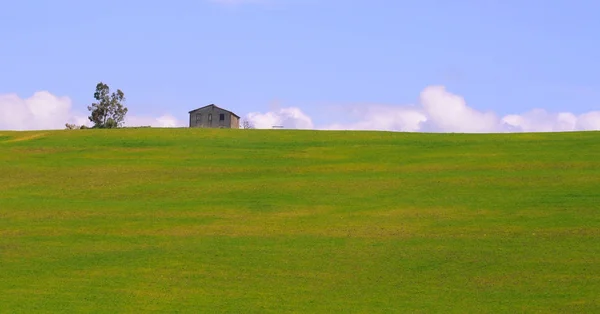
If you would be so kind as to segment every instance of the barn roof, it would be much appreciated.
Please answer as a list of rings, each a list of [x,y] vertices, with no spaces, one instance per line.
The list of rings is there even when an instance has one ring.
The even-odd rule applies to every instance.
[[[215,108],[220,109],[229,113],[238,118],[240,118],[239,116],[232,112],[223,108],[221,108],[213,104],[209,105],[195,109],[189,112],[190,114],[194,112],[208,107],[212,107]]]

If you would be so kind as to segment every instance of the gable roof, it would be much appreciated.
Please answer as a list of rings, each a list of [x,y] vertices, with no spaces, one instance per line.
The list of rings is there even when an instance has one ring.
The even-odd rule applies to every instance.
[[[240,117],[234,113],[230,111],[219,107],[213,104],[209,105],[195,109],[191,111],[189,111],[190,114],[194,112],[205,108],[210,107],[216,108],[227,112],[231,114],[239,119]]]

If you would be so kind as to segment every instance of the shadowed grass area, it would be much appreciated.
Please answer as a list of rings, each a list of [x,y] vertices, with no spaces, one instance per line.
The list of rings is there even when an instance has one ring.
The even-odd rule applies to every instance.
[[[600,312],[600,159],[600,132],[479,135],[261,130],[148,129],[21,132],[0,132],[0,312],[17,313],[46,312],[220,312],[243,313],[294,312],[386,313],[393,312],[504,312],[585,313]]]

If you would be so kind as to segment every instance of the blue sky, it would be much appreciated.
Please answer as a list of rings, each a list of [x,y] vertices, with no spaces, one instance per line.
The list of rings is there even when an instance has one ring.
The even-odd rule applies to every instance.
[[[520,130],[600,129],[600,39],[600,1],[586,0],[525,1],[507,0],[326,0],[204,0],[138,1],[22,0],[1,2],[0,10],[0,129],[30,129],[39,126],[62,128],[65,119],[81,121],[87,114],[86,106],[92,102],[95,83],[102,81],[125,92],[132,122],[158,124],[159,116],[181,126],[187,122],[187,111],[212,103],[222,106],[254,121],[259,127],[282,122],[286,127],[452,131],[496,131],[504,128],[497,125],[509,121]],[[487,114],[494,114],[488,122],[495,125],[473,130],[458,127],[487,119]],[[33,116],[41,122],[31,126],[26,118]],[[440,121],[446,116],[461,116],[452,121]]]

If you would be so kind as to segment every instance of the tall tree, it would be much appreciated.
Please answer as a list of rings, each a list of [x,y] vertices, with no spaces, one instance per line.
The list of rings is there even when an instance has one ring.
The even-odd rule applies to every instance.
[[[114,128],[118,127],[123,123],[128,110],[123,104],[125,97],[124,93],[119,89],[111,94],[110,89],[108,85],[101,82],[97,84],[95,93],[94,94],[94,98],[98,101],[87,107],[91,114],[88,119],[94,123],[94,128]]]

